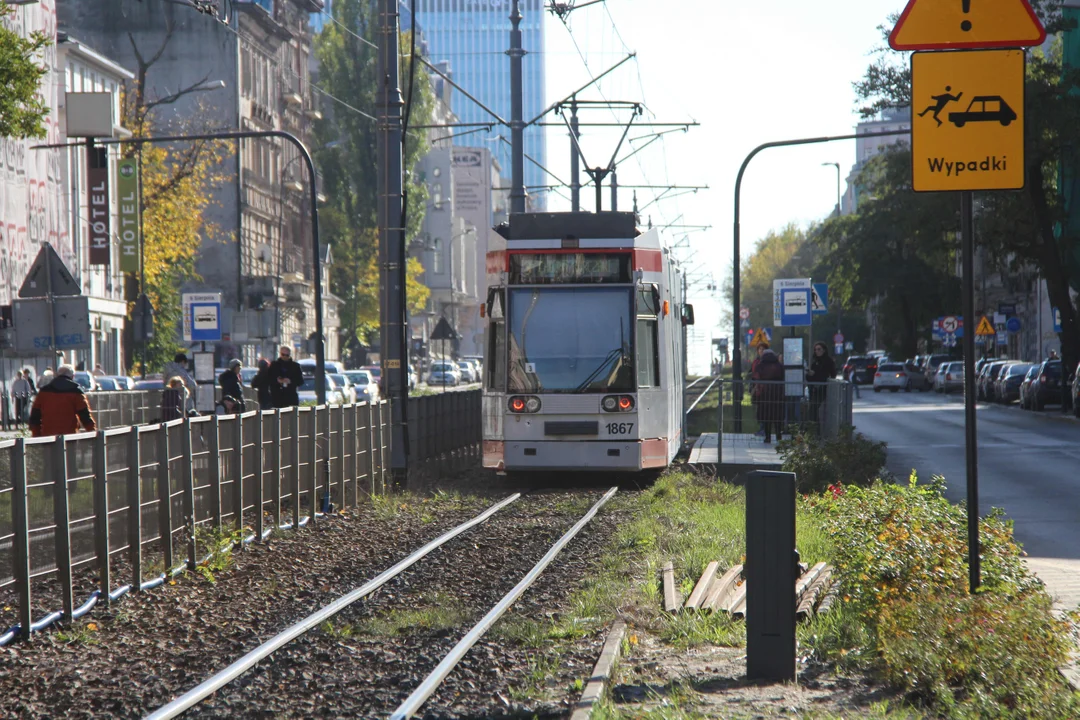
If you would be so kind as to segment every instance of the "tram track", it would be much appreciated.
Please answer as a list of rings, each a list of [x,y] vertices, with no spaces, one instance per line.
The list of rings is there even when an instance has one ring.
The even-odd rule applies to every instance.
[[[433,695],[424,716],[487,716],[510,710],[504,681],[513,658],[503,656],[499,643],[486,640],[474,647],[505,609],[511,607],[552,562],[558,567],[562,547],[582,545],[578,535],[616,491],[614,487],[602,495],[597,491],[530,493],[521,498],[508,498],[463,529],[460,525],[395,565],[398,573],[385,572],[278,634],[200,685],[145,717],[162,720],[186,713],[185,717],[297,717],[328,712],[334,716],[385,717],[397,707],[396,717],[408,717]],[[387,635],[371,629],[383,626],[404,629]],[[574,523],[565,516],[580,515],[586,502],[590,509]],[[473,621],[490,606],[491,610],[476,626]],[[456,642],[456,658],[446,658]],[[410,618],[417,626],[401,628]],[[565,573],[558,582],[567,585]],[[421,683],[428,670],[435,671]]]

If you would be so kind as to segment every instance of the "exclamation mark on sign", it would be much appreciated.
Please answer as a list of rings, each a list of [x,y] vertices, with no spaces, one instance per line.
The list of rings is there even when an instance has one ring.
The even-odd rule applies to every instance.
[[[963,20],[960,26],[962,30],[966,32],[972,30],[972,23],[968,20]],[[970,12],[971,0],[962,0],[962,5],[963,13],[967,14]]]

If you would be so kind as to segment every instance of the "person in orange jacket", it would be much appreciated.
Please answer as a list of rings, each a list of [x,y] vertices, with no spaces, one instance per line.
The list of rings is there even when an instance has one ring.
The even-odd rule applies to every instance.
[[[54,379],[40,389],[33,403],[29,424],[32,436],[37,437],[72,434],[81,431],[94,432],[97,427],[87,399],[81,387],[73,380],[74,370],[72,366],[64,364],[58,367]]]

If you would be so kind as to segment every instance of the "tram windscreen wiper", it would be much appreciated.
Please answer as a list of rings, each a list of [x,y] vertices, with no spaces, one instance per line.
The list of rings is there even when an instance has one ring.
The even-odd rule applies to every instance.
[[[588,386],[597,380],[606,368],[614,360],[623,358],[625,354],[622,347],[613,350],[605,357],[598,367],[594,369],[586,379],[575,388],[574,392],[579,393],[583,392],[588,389]]]

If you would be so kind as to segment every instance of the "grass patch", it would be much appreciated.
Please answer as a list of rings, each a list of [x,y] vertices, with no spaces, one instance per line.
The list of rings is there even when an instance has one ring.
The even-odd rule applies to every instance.
[[[410,608],[396,609],[379,616],[368,618],[349,627],[349,634],[383,637],[402,636],[415,633],[436,631],[457,627],[465,623],[470,618],[470,613],[456,598],[440,593],[420,597],[420,606]]]
[[[376,494],[370,497],[371,506],[377,519],[383,521],[395,520],[405,516],[411,516],[426,524],[434,522],[440,512],[463,511],[478,509],[485,504],[482,499],[464,496],[460,493],[437,490],[426,496],[410,493],[398,493]]]

